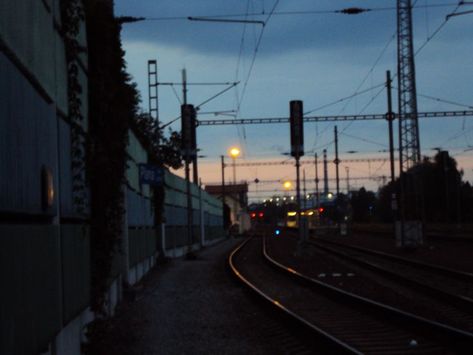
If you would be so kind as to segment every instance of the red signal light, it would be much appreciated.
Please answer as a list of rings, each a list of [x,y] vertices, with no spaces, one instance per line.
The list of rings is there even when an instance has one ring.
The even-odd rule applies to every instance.
[[[251,213],[251,217],[252,219],[256,218],[256,213],[252,212],[254,213]]]
[[[264,213],[262,212],[259,213],[259,218],[263,218],[264,217]]]
[[[323,213],[324,212],[324,208],[322,207],[321,207],[318,209],[319,213]]]

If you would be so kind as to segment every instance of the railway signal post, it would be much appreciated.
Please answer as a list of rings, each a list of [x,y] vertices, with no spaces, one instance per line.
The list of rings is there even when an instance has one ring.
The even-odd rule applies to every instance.
[[[300,255],[302,250],[302,246],[306,240],[307,237],[305,219],[301,218],[301,206],[300,183],[300,157],[304,155],[303,142],[304,144],[303,119],[303,102],[299,100],[290,101],[290,127],[291,149],[291,155],[295,158],[296,164],[296,185],[297,215],[297,220],[299,235],[299,240],[296,254]]]
[[[192,202],[190,172],[190,164],[193,160],[196,154],[196,146],[195,133],[196,123],[195,125],[196,117],[196,111],[193,105],[183,104],[181,107],[181,121],[182,125],[181,130],[182,139],[181,146],[182,152],[185,162],[186,196],[187,194],[187,226],[188,248],[188,257],[192,256],[193,233],[192,229],[193,225]]]

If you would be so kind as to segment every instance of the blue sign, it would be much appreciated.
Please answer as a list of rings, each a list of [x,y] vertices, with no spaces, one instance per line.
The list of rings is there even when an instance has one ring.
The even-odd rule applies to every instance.
[[[164,171],[163,169],[153,165],[147,164],[138,164],[139,168],[139,178],[140,184],[157,185],[159,185],[163,184],[164,178]]]

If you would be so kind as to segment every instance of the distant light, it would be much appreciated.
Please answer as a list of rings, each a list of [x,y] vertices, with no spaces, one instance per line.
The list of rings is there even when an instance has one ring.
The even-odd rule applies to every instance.
[[[286,201],[288,199],[285,197],[284,196],[283,201]]]
[[[229,151],[230,156],[233,158],[237,158],[240,154],[241,153],[240,149],[236,147],[232,147]]]
[[[279,201],[280,200],[279,196],[277,199],[276,197],[276,201]]]
[[[286,214],[289,216],[296,216],[297,214],[297,212],[293,211],[291,211]]]
[[[278,228],[277,230],[276,228],[275,233],[276,236],[280,235],[281,232]]]
[[[332,199],[333,198],[333,194],[329,192],[327,195],[328,200],[329,199]]]
[[[273,202],[273,199],[270,199],[269,202]]]
[[[309,199],[310,197],[310,195],[306,195],[306,198]]]
[[[314,211],[309,211],[308,214],[310,216],[312,216],[314,213]]]
[[[288,190],[289,189],[293,186],[292,185],[291,181],[286,181],[283,183],[283,187]]]
[[[318,209],[319,213],[323,213],[324,212],[324,208],[322,207],[321,207]]]
[[[48,209],[52,207],[54,203],[55,190],[52,171],[49,167],[43,166],[42,169],[41,174],[42,206],[44,210]]]
[[[294,200],[294,196],[291,196],[291,200]]]

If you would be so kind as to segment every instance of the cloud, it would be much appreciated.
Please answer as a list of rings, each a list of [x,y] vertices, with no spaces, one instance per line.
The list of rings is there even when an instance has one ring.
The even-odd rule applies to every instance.
[[[362,50],[366,47],[384,45],[387,39],[396,31],[396,10],[376,11],[354,16],[338,14],[286,15],[274,15],[266,26],[259,56],[274,56],[282,53],[309,49],[328,50],[340,48],[352,51]],[[243,31],[245,31],[243,56],[251,56],[256,39],[262,27],[257,25],[230,24],[188,21],[184,19],[173,21],[147,21],[126,25],[124,35],[125,40],[139,40],[166,46],[180,46],[190,50],[211,55],[228,56],[238,55]],[[116,11],[118,15],[128,15],[152,17],[174,17],[201,16],[221,14],[239,14],[246,12],[247,1],[184,0],[180,1],[166,0],[158,2],[150,0],[133,2],[118,0]],[[277,11],[332,10],[358,5],[339,0],[330,0],[318,1],[316,5],[311,1],[302,0],[296,3],[280,2]],[[448,8],[428,9],[428,23],[432,29],[444,19],[445,14],[449,12]],[[425,9],[419,9],[413,13],[420,23],[426,22]],[[359,5],[366,8],[380,8],[379,1],[370,0]],[[262,12],[262,2],[251,1],[250,12]],[[265,19],[272,4],[266,1],[265,15],[253,17],[259,19]],[[467,35],[461,32],[451,38],[451,40],[458,40],[458,36]],[[425,28],[419,26],[418,32],[423,32]],[[388,2],[393,6],[394,2]]]

